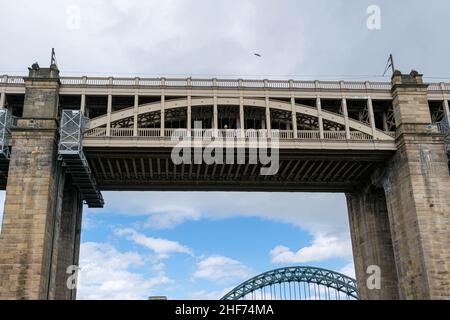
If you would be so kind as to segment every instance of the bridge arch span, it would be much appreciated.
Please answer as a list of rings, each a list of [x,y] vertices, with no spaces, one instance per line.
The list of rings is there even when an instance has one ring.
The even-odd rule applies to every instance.
[[[269,300],[273,299],[277,300],[290,298],[295,300],[316,299],[322,300],[323,297],[328,300],[337,299],[359,299],[359,297],[356,280],[342,274],[329,270],[315,267],[301,266],[281,268],[263,273],[239,285],[224,296],[221,300],[237,300],[248,299]],[[299,284],[304,284],[303,287]]]
[[[301,104],[295,104],[294,106],[289,102],[271,99],[269,103],[270,110],[279,110],[288,112],[292,112],[294,107],[295,113],[318,119],[319,115],[317,109]],[[99,128],[107,125],[109,121],[111,123],[134,117],[134,107],[128,108],[113,112],[91,120],[89,129]],[[370,136],[375,140],[394,140],[391,136],[377,129],[374,136],[372,127],[368,124],[352,119],[348,118],[348,125],[351,130],[361,132]],[[322,110],[321,115],[322,119],[337,124],[344,127],[347,119],[342,115]],[[162,110],[162,105],[160,101],[157,102],[140,105],[137,112],[138,116]],[[165,111],[178,108],[187,108],[189,103],[187,98],[165,101],[164,106]],[[210,106],[214,105],[214,98],[210,97],[201,98],[192,98],[190,104],[193,107]],[[265,99],[251,98],[244,98],[244,107],[257,107],[266,108],[266,103]],[[217,99],[217,105],[224,106],[240,106],[240,98],[234,98],[222,97]]]

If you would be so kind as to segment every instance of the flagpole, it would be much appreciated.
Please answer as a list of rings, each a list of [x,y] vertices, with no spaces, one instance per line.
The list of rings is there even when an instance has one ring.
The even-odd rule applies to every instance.
[[[393,74],[395,72],[395,68],[393,56],[391,53],[390,56],[392,70]]]
[[[391,66],[392,72],[393,75],[395,72],[395,68],[393,56],[394,55],[390,54],[385,69],[383,73],[383,76],[385,76],[387,71]]]

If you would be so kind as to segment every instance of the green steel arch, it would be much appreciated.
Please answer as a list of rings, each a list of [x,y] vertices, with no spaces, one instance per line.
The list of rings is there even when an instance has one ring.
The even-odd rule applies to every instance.
[[[251,299],[266,300],[273,299],[277,300],[281,299],[300,300],[314,299],[325,300],[335,300],[345,299],[350,300],[359,299],[356,280],[342,274],[333,271],[315,267],[298,266],[281,268],[266,272],[255,277],[241,284],[224,296],[221,300],[234,300]]]

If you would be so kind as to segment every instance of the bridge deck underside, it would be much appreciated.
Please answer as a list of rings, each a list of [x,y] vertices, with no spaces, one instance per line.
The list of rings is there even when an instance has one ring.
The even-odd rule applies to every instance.
[[[261,164],[249,164],[247,158],[244,164],[185,164],[175,165],[171,159],[171,149],[136,149],[86,148],[87,157],[100,189],[114,191],[130,190],[143,191],[256,191],[283,192],[343,192],[350,191],[374,170],[382,165],[391,156],[392,152],[385,151],[357,152],[327,152],[299,150],[284,150],[280,152],[279,170],[277,174],[265,176],[260,175]]]

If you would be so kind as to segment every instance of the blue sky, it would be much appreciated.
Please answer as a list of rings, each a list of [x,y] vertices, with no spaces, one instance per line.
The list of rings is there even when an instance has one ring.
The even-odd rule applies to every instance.
[[[448,41],[442,34],[450,28],[450,2],[446,0],[423,1],[419,0],[323,0],[317,1],[303,0],[163,0],[69,0],[63,1],[41,0],[38,7],[33,0],[16,1],[0,1],[0,12],[8,12],[0,21],[3,43],[8,43],[8,50],[0,50],[0,74],[25,74],[29,65],[38,60],[43,67],[49,62],[50,48],[55,47],[62,75],[143,76],[173,76],[318,79],[323,80],[373,79],[389,81],[389,75],[381,78],[389,53],[394,53],[397,68],[406,73],[413,68],[424,74],[427,82],[450,76]],[[251,276],[280,266],[293,265],[315,265],[353,274],[345,196],[333,194],[300,194],[146,193],[104,193],[107,206],[104,210],[85,210],[81,252],[80,299],[128,298],[143,299],[150,295],[166,295],[171,298],[219,298],[229,289]],[[368,29],[369,5],[377,5],[380,10],[380,29]]]
[[[83,227],[79,297],[87,299],[122,298],[144,299],[150,295],[164,295],[172,299],[217,299],[243,281],[268,270],[291,265],[314,265],[341,271],[353,276],[353,270],[344,196],[335,194],[312,194],[290,193],[283,194],[253,193],[169,193],[156,192],[136,193],[111,193],[104,193],[107,206],[104,210],[86,210]]]

